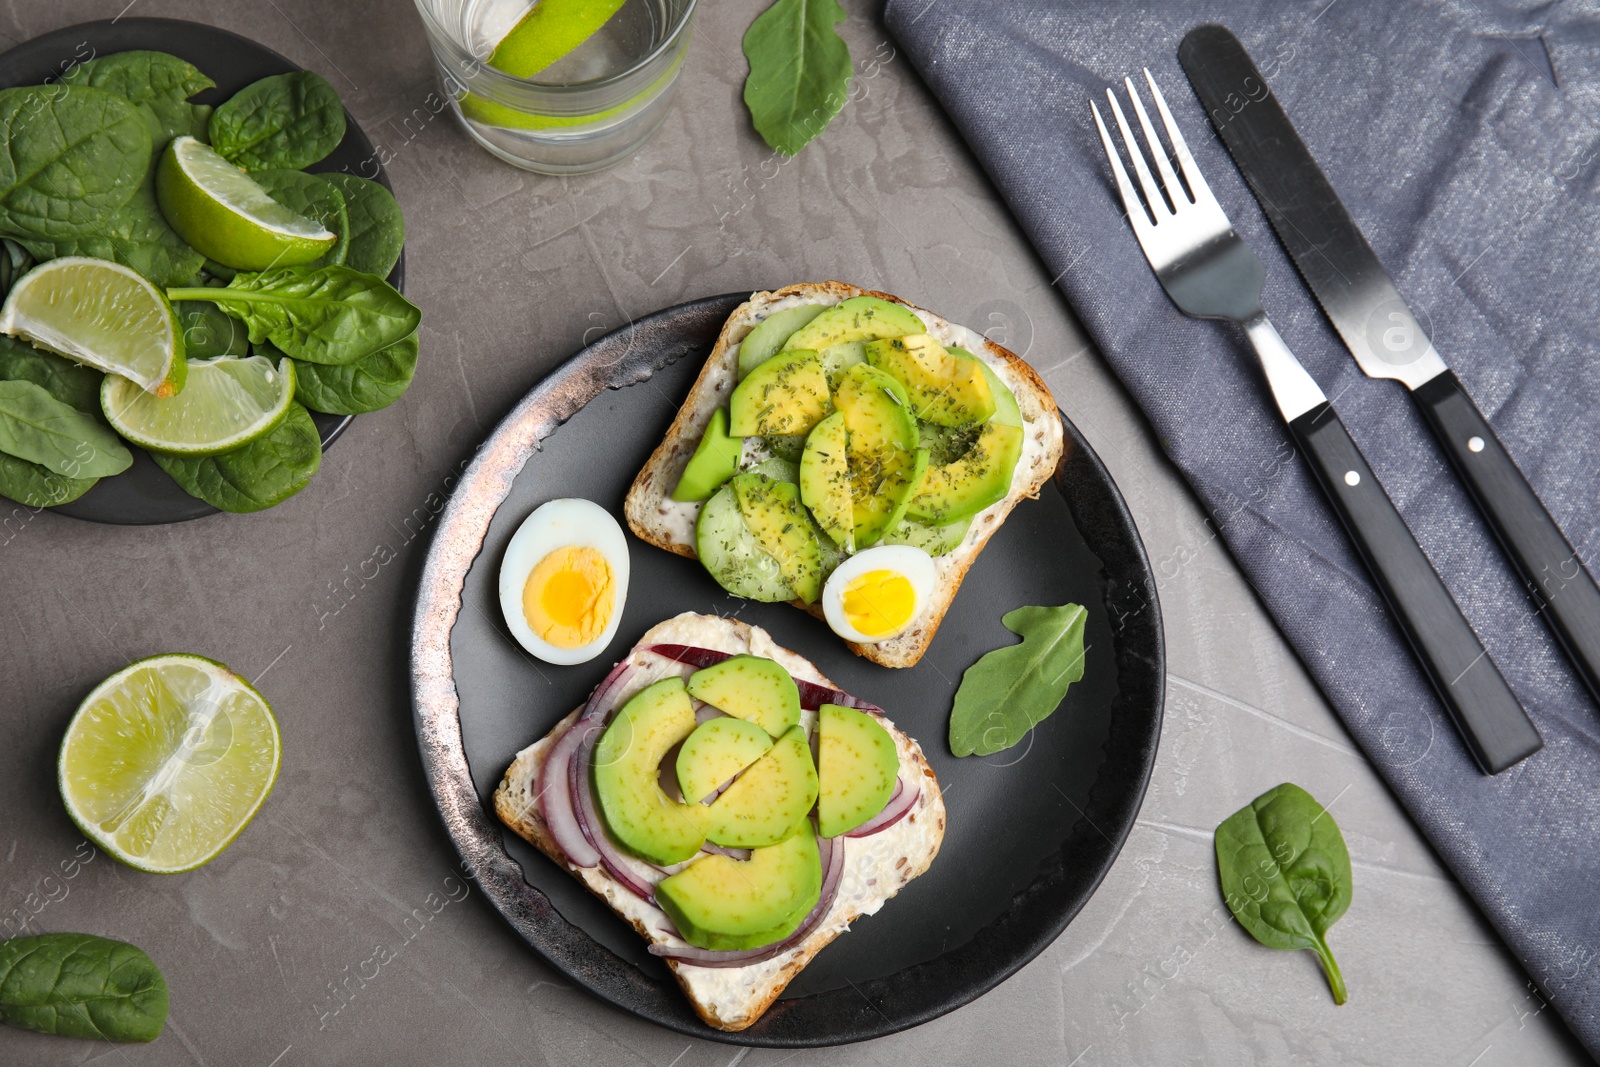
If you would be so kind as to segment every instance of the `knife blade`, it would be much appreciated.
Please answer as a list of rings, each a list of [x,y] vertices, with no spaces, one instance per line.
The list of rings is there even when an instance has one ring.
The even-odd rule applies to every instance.
[[[1600,588],[1488,423],[1445,362],[1293,126],[1267,82],[1237,38],[1222,25],[1204,25],[1184,36],[1177,57],[1212,123],[1306,283],[1363,373],[1403,382],[1508,556],[1567,656],[1593,697],[1600,702]]]

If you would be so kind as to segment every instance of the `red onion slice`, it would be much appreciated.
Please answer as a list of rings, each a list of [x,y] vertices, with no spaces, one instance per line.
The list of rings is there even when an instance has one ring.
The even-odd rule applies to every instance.
[[[881,811],[874,817],[843,836],[853,838],[861,838],[869,836],[894,825],[910,812],[920,798],[920,783],[905,789],[903,780],[897,779],[896,790]]]
[[[617,665],[595,690],[571,733],[576,734],[575,748],[568,760],[568,788],[577,823],[585,840],[596,853],[599,861],[609,873],[636,895],[648,901],[653,900],[654,888],[631,869],[627,861],[605,832],[591,784],[589,771],[595,746],[617,704],[615,695],[632,670],[627,660]]]
[[[538,800],[540,812],[557,845],[573,865],[582,868],[593,868],[602,861],[599,852],[588,842],[575,812],[569,780],[570,761],[582,736],[581,723],[575,722],[552,748],[542,768]]]
[[[886,714],[881,707],[837,689],[795,678],[803,708],[815,711],[824,703],[847,707],[882,716]],[[734,654],[700,647],[675,644],[657,644],[646,647],[645,651],[652,652],[697,668],[709,667],[729,658]]]
[[[595,689],[586,703],[580,718],[585,719],[608,715],[612,708],[607,706],[608,701],[633,670],[633,666],[627,658],[615,665],[609,673]]]

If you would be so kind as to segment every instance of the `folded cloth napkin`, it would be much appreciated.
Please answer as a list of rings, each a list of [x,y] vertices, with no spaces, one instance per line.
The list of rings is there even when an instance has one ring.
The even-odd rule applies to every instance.
[[[1600,1055],[1600,716],[1400,384],[1365,379],[1320,313],[1190,90],[1175,53],[1189,28],[1218,21],[1238,34],[1404,295],[1592,572],[1600,557],[1600,12],[1526,0],[1400,3],[1359,0],[1077,0],[889,0],[885,22],[992,177],[1088,331],[1145,414],[1267,607],[1359,744],[1441,856],[1590,1051]],[[1326,392],[1547,742],[1543,751],[1496,778],[1479,773],[1282,424],[1242,338],[1230,325],[1184,318],[1161,291],[1124,218],[1090,113],[1090,102],[1147,66],[1159,82],[1212,190],[1268,271],[1263,302],[1285,339]],[[1180,556],[1155,561],[1159,581],[1182,565]]]

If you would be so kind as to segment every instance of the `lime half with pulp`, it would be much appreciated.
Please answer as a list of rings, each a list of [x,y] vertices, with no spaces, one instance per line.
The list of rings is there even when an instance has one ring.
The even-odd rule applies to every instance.
[[[321,257],[338,239],[319,222],[303,216],[273,199],[255,180],[204,143],[189,135],[173,139],[157,167],[156,189],[161,212],[179,236],[204,255],[230,268],[249,271],[309,263]]]
[[[179,395],[164,398],[151,395],[124,378],[107,375],[101,386],[101,406],[113,429],[133,443],[149,449],[188,455],[212,455],[238,448],[272,431],[286,417],[295,392],[295,374],[292,361],[285,357],[275,363],[264,355],[243,358],[231,357],[190,361],[186,386]]]
[[[64,737],[58,764],[59,788],[69,816],[95,844],[128,866],[154,873],[176,873],[201,866],[223,851],[250,821],[272,788],[282,759],[279,730],[269,705],[250,684],[218,662],[194,655],[170,654],[141,659],[106,679],[81,703]]]
[[[63,257],[48,261],[28,272],[14,285],[0,310],[0,333],[17,336],[85,365],[127,378],[149,393],[171,397],[183,387],[187,370],[182,332],[168,300],[147,279],[125,266],[104,260],[82,257]]]

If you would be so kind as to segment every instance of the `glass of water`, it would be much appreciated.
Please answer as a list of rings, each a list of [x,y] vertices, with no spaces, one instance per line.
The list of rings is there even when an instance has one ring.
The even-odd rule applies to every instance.
[[[435,54],[442,88],[453,112],[473,139],[494,155],[518,167],[545,174],[580,174],[599,170],[629,157],[657,128],[665,116],[688,47],[695,0],[626,0],[598,32],[531,78],[515,77],[488,64],[494,49],[533,7],[527,0],[416,0]]]

